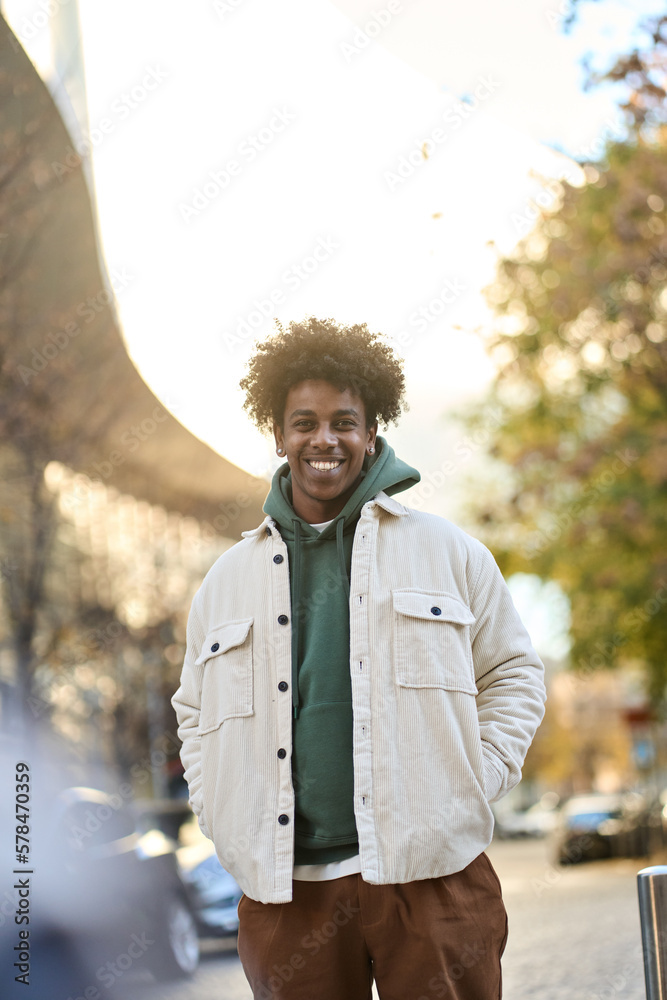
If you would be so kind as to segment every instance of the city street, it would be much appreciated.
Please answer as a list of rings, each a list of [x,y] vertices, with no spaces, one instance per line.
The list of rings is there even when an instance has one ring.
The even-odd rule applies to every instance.
[[[601,861],[571,866],[554,865],[550,843],[543,841],[494,842],[488,852],[501,879],[510,922],[510,936],[504,960],[504,1000],[645,1000],[636,892],[636,873],[649,862],[640,859]],[[232,941],[208,944],[197,976],[189,983],[156,986],[148,982],[118,983],[118,990],[104,997],[109,1000],[203,1000],[252,1000]]]

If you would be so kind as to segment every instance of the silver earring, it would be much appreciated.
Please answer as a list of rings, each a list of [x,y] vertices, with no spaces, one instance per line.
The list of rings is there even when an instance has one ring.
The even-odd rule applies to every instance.
[[[375,450],[375,449],[372,445],[370,448],[369,446],[368,452],[369,454],[373,454]]]
[[[276,450],[276,452],[278,456],[282,456],[284,454],[284,450],[282,447],[278,447]]]

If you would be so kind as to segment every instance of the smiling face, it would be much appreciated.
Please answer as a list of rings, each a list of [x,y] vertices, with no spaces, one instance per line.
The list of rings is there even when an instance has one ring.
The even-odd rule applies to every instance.
[[[277,446],[285,451],[292,477],[293,505],[296,514],[309,523],[319,523],[332,519],[338,515],[358,485],[365,455],[375,446],[377,421],[368,429],[363,399],[351,389],[340,390],[325,380],[306,380],[295,385],[288,391],[282,428],[274,423],[274,434]]]

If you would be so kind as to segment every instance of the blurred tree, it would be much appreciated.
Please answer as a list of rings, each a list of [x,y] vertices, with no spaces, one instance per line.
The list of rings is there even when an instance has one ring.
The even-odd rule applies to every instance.
[[[655,704],[664,701],[667,676],[667,156],[665,85],[667,75],[666,16],[653,24],[652,47],[619,60],[606,76],[624,82],[630,93],[624,106],[628,112],[629,141],[608,145],[603,162],[584,165],[585,184],[561,183],[558,208],[542,217],[512,255],[500,261],[497,281],[488,293],[498,317],[489,348],[499,367],[491,392],[491,403],[502,411],[502,423],[489,454],[493,496],[475,502],[474,514],[506,572],[530,572],[558,581],[572,602],[572,663],[584,671],[632,660],[645,664],[648,691]]]
[[[631,757],[631,737],[627,726],[621,724],[622,685],[614,686],[615,675],[599,673],[581,678],[571,674],[558,676],[550,688],[549,709],[528,752],[523,770],[523,781],[539,780],[543,786],[556,791],[562,798],[592,789],[609,789],[610,782],[618,788],[630,787],[637,782],[638,774]]]
[[[667,14],[646,19],[641,24],[646,40],[644,45],[633,48],[629,53],[621,55],[607,69],[592,69],[592,56],[587,57],[588,76],[587,87],[593,87],[608,83],[619,85],[622,91],[619,106],[626,116],[633,131],[649,135],[657,126],[667,123],[667,108],[665,104],[667,89]],[[590,0],[574,0],[563,22],[566,31],[570,30],[576,21],[579,7]]]

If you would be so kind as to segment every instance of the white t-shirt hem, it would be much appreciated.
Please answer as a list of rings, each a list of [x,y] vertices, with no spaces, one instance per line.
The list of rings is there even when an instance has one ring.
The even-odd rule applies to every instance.
[[[294,865],[293,879],[299,881],[327,881],[353,874],[361,873],[360,855],[358,854],[340,861],[316,865]]]

